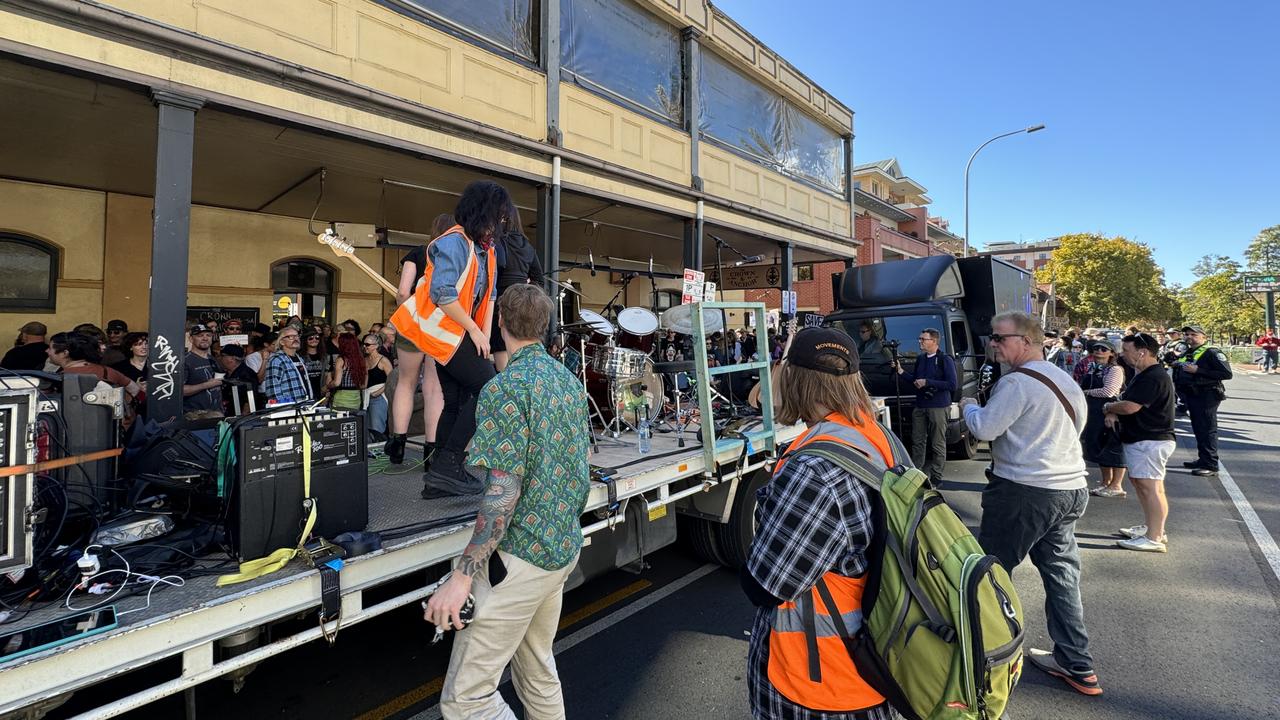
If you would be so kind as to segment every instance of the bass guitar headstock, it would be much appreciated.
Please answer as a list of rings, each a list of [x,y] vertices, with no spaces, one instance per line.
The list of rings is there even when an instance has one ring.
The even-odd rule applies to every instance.
[[[355,247],[343,237],[334,233],[331,229],[327,229],[324,233],[317,235],[317,241],[322,244],[328,246],[337,256],[349,258],[355,257]]]

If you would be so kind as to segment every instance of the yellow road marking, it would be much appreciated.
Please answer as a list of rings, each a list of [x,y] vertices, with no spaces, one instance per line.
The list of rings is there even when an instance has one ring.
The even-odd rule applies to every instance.
[[[444,676],[439,676],[418,687],[403,694],[372,710],[358,716],[355,720],[381,720],[411,707],[440,692],[444,681]]]
[[[440,692],[443,686],[444,676],[439,676],[393,699],[374,709],[359,715],[355,720],[382,720],[413,706]],[[562,630],[583,620],[629,597],[650,587],[653,583],[642,579],[585,606],[561,619],[558,629]]]
[[[558,630],[562,630],[587,618],[614,604],[651,586],[651,582],[641,579],[611,594],[591,603],[576,611],[562,618],[558,626]]]

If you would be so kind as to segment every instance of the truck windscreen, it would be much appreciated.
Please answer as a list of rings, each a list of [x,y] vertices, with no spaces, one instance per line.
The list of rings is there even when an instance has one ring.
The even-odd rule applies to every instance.
[[[860,354],[860,364],[864,370],[889,365],[895,349],[900,359],[913,359],[920,351],[918,339],[924,329],[931,328],[939,332],[940,349],[945,353],[949,352],[944,320],[940,315],[931,314],[892,316],[875,316],[835,321],[833,324],[848,333],[854,340]]]

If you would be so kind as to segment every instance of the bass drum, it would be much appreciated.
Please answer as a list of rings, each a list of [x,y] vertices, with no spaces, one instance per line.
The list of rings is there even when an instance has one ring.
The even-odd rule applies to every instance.
[[[622,421],[630,427],[634,422],[638,410],[640,417],[645,417],[646,411],[651,423],[657,420],[665,400],[665,384],[661,375],[654,373],[651,364],[640,377],[633,380],[619,380],[614,382],[611,390],[608,377],[589,370],[587,374],[587,389],[589,394],[596,402],[606,423],[612,422],[619,412],[623,412]]]
[[[639,307],[628,307],[619,312],[618,317],[619,334],[617,342],[620,347],[638,350],[647,354],[652,353],[656,339],[659,322],[658,317],[649,310]]]

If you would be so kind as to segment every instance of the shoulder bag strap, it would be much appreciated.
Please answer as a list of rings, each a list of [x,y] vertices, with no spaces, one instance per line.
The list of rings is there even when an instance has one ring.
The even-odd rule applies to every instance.
[[[1024,368],[1017,368],[1011,372],[1027,375],[1037,380],[1051,390],[1057,398],[1074,425],[1076,422],[1076,416],[1074,411],[1066,397],[1054,382],[1040,372]]]

